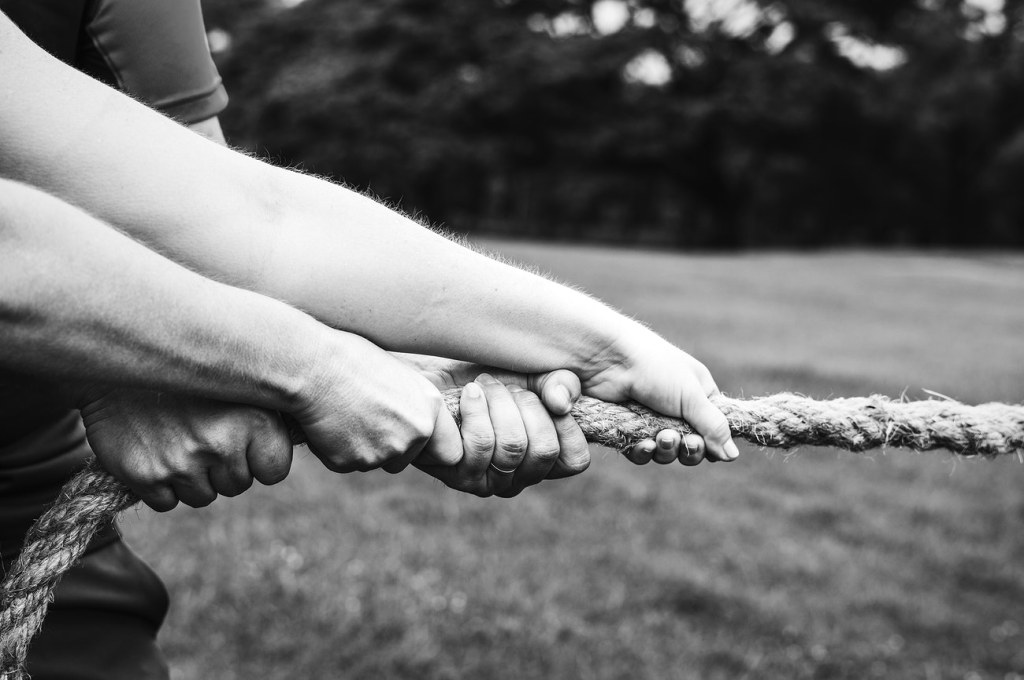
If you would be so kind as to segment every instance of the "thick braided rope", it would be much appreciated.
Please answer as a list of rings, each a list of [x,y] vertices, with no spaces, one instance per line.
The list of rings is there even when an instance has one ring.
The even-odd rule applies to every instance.
[[[963,456],[1024,456],[1024,406],[995,403],[973,406],[945,400],[906,402],[879,396],[818,401],[793,394],[779,394],[748,400],[717,397],[714,401],[727,417],[734,436],[762,446],[788,448],[801,445],[828,446],[854,451],[887,446],[920,450],[946,449]],[[42,624],[53,589],[63,574],[78,560],[95,531],[139,499],[101,469],[94,460],[64,487],[56,503],[40,518],[29,533],[24,550],[0,591],[0,680],[21,680],[29,642]],[[584,396],[571,411],[589,441],[624,450],[666,428],[689,434],[693,430],[682,420],[664,417],[636,404],[610,404]],[[458,420],[460,389],[446,391],[445,398],[449,409]],[[293,442],[302,443],[301,432],[293,432]]]
[[[64,486],[56,502],[33,526],[26,538],[25,546],[15,566],[3,583],[0,616],[0,680],[20,680],[25,677],[22,670],[30,641],[42,625],[53,589],[62,576],[81,556],[92,537],[101,526],[108,523],[121,511],[135,504],[139,499],[100,467],[94,458],[86,468]]]

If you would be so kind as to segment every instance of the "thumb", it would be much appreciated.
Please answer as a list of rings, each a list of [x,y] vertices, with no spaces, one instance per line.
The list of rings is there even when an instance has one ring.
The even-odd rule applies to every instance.
[[[687,422],[704,438],[708,457],[722,461],[734,460],[739,454],[737,447],[732,440],[729,423],[724,414],[715,406],[698,386],[694,384],[691,399],[684,400],[682,412],[683,419]]]
[[[463,445],[460,431],[448,409],[442,403],[438,411],[432,435],[416,459],[417,465],[432,465],[453,466],[459,463],[463,456]]]
[[[531,375],[529,381],[529,389],[539,395],[544,406],[552,413],[558,415],[566,415],[571,411],[572,407],[581,395],[582,389],[579,377],[571,371],[564,369],[560,369],[550,372]]]

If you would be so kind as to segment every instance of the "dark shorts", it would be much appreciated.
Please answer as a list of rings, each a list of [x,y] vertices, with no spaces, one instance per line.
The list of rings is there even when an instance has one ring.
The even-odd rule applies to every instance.
[[[168,667],[156,642],[157,633],[167,610],[168,598],[165,587],[153,571],[116,536],[113,540],[89,553],[67,574],[58,587],[41,631],[30,646],[27,670],[33,680],[168,680]]]
[[[155,573],[123,543],[115,527],[109,526],[97,533],[82,560],[67,573],[57,588],[42,630],[29,647],[28,670],[33,680],[164,680],[170,676],[155,639],[168,607],[167,591]],[[80,419],[75,412],[56,413],[42,424],[30,423],[21,429],[8,422],[0,441],[0,562],[5,572],[12,566],[30,524],[54,501],[63,483],[91,456]]]

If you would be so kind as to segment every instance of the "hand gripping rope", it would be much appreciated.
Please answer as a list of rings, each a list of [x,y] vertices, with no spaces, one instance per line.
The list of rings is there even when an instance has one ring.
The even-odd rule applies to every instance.
[[[1024,461],[1024,406],[995,403],[971,406],[950,400],[900,401],[881,396],[819,400],[785,393],[752,399],[736,399],[720,396],[713,400],[728,418],[733,436],[764,447],[828,446],[853,451],[884,447],[898,447],[921,451],[945,449],[962,456],[1015,456]],[[140,499],[91,460],[87,467],[64,486],[55,504],[32,526],[20,557],[0,589],[0,680],[23,680],[23,667],[30,641],[41,626],[54,588],[64,573],[78,560],[94,533]],[[637,404],[611,404],[583,396],[571,411],[589,441],[623,451],[664,429],[675,429],[684,434],[693,430],[682,420],[661,416]],[[446,405],[458,421],[460,388],[445,392]],[[294,431],[292,440],[298,445],[305,440],[301,432]]]

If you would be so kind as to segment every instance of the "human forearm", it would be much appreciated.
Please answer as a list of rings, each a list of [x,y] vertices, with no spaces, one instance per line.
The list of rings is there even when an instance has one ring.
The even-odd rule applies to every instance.
[[[285,299],[296,300],[317,317],[363,334],[391,350],[441,355],[527,373],[565,368],[585,373],[597,355],[610,349],[617,337],[645,330],[584,293],[466,248],[361,195],[325,184],[314,178],[274,169],[282,194],[294,197],[295,212],[280,216],[279,232],[290,236],[276,247],[279,266],[264,271],[261,283]]]
[[[314,350],[304,351],[322,327],[312,319],[280,302],[203,278],[149,250],[79,210],[30,187],[0,179],[0,341],[5,349],[0,358],[3,369],[61,382],[114,384],[179,391],[284,410],[293,405]]]
[[[585,295],[472,252],[350,190],[268,165],[220,148],[49,58],[9,28],[0,27],[9,58],[0,59],[0,85],[34,94],[14,102],[0,101],[0,172],[45,189],[121,228],[153,248],[207,276],[281,299],[307,310],[328,324],[364,335],[390,349],[425,352],[526,371],[577,368],[607,345],[621,327],[638,328]]]
[[[385,348],[441,355],[526,372],[570,368],[581,377],[585,393],[610,400],[635,399],[671,415],[682,415],[713,441],[715,456],[728,458],[729,433],[725,418],[706,398],[717,390],[706,368],[656,335],[585,295],[470,251],[349,190],[259,162],[216,145],[66,67],[39,50],[0,15],[0,91],[18,92],[22,96],[0,98],[0,173],[44,188],[120,227],[155,250],[211,278],[287,301],[333,326],[366,336]]]

